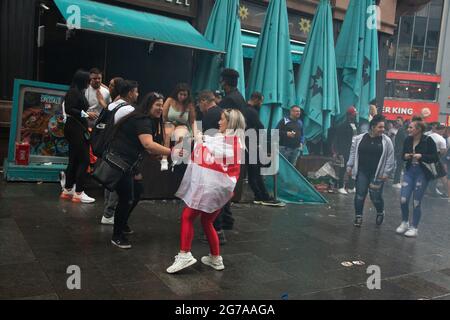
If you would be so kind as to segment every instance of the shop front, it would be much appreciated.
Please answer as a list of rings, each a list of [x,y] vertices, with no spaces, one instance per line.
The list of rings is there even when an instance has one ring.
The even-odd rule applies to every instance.
[[[407,72],[395,72],[391,71],[387,73],[386,88],[386,96],[383,107],[383,115],[389,120],[394,120],[398,117],[408,120],[415,116],[420,116],[428,123],[439,121],[440,111],[440,105],[438,101],[438,87],[441,80],[441,76],[432,74],[415,73]]]
[[[168,1],[115,1],[119,4],[141,5],[143,9],[150,8],[154,11],[139,10],[135,7],[121,7],[101,2],[74,0],[55,0],[48,3],[48,9],[40,15],[40,25],[44,27],[41,37],[45,34],[45,41],[42,41],[37,49],[37,81],[19,80],[15,81],[8,152],[8,157],[4,163],[4,176],[9,181],[58,181],[58,173],[63,170],[67,161],[67,144],[63,138],[63,128],[61,104],[73,74],[79,68],[89,69],[95,67],[102,69],[104,82],[115,76],[137,80],[140,85],[141,96],[150,91],[158,91],[168,96],[178,82],[191,82],[194,52],[199,50],[214,53],[222,53],[190,24],[190,20],[195,18],[197,1],[174,1],[171,7]],[[164,198],[173,196],[179,176],[170,171],[161,173],[157,164],[146,158],[143,164],[143,174],[148,182],[144,196],[148,198]],[[170,16],[153,13],[159,10],[171,12]],[[27,161],[21,160],[18,154],[29,153]]]

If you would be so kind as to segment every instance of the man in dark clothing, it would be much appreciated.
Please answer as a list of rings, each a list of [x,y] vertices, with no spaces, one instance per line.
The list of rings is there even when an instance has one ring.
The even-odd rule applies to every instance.
[[[221,74],[221,85],[225,93],[225,97],[221,101],[218,106],[223,109],[236,109],[242,111],[247,105],[247,104],[244,98],[237,88],[239,74],[236,70],[230,69],[224,69]]]
[[[338,192],[341,194],[349,194],[344,187],[344,181],[346,170],[346,165],[349,159],[352,142],[353,137],[357,134],[357,130],[355,122],[357,117],[357,113],[356,108],[352,107],[348,107],[346,121],[337,127],[334,134],[332,143],[333,157],[340,160],[340,165],[339,171]],[[354,192],[353,180],[349,177],[347,188],[350,192]]]
[[[211,91],[203,91],[198,95],[199,108],[202,114],[202,132],[207,135],[212,136],[219,132],[219,122],[221,118],[222,110],[221,108],[217,106],[215,102],[214,95]]]
[[[304,141],[303,128],[303,123],[300,119],[301,115],[301,110],[299,106],[292,106],[290,112],[290,116],[285,118],[281,119],[276,128],[279,129],[280,139],[280,153],[294,166],[296,166],[297,161],[303,148]]]
[[[259,140],[259,131],[265,129],[259,118],[258,112],[263,102],[264,98],[261,93],[256,92],[252,94],[247,107],[243,109],[243,114],[246,120],[246,153],[245,151],[247,170],[248,182],[254,194],[255,198],[254,203],[269,206],[285,207],[285,204],[269,196],[264,183],[261,173],[261,166],[258,154],[260,149]]]
[[[221,78],[220,82],[222,87],[225,93],[225,97],[221,101],[218,106],[222,109],[236,109],[242,112],[246,107],[246,102],[244,98],[237,88],[239,74],[236,70],[232,69],[224,69],[221,74]],[[221,213],[218,217],[215,222],[215,228],[219,227],[225,230],[232,230],[234,222],[234,218],[232,217],[231,206],[231,200],[223,208]],[[238,186],[241,180],[241,178],[238,182]]]
[[[404,142],[407,136],[407,133],[404,125],[404,121],[402,117],[397,117],[395,125],[398,129],[395,136],[394,145],[394,152],[395,156],[396,166],[393,184],[393,187],[399,189],[401,188],[400,179],[402,170],[404,166],[404,161],[402,157]]]

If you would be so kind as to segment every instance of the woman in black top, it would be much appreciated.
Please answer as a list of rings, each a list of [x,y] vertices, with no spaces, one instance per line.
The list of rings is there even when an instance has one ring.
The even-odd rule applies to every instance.
[[[370,129],[369,133],[362,134],[355,137],[352,144],[349,160],[347,164],[347,169],[356,181],[356,193],[354,202],[355,208],[355,216],[354,225],[359,228],[362,223],[362,219],[365,200],[368,192],[373,203],[377,211],[376,224],[381,225],[384,218],[384,201],[382,196],[384,183],[388,178],[394,167],[394,149],[391,139],[384,134],[385,126],[385,118],[379,115],[373,118],[369,125]]]
[[[402,182],[401,197],[402,223],[395,231],[399,234],[403,234],[408,237],[416,237],[418,233],[418,227],[421,216],[421,203],[429,182],[432,177],[425,164],[435,163],[440,159],[437,150],[436,145],[432,138],[424,135],[425,129],[425,125],[421,119],[415,119],[409,124],[408,131],[408,136],[404,143],[402,158],[406,163],[406,167]],[[409,200],[414,193],[413,204],[413,218],[411,227],[409,224]]]
[[[141,155],[145,150],[152,155],[158,155],[169,156],[172,150],[163,146],[163,125],[162,121],[163,103],[163,96],[157,93],[150,93],[144,99],[141,105],[133,112],[119,121],[116,125],[116,131],[110,145],[110,149],[121,156],[124,160],[131,164],[137,163],[141,157]],[[125,235],[133,233],[128,226],[128,220],[132,211],[138,203],[142,188],[140,183],[142,176],[138,173],[134,171],[125,175],[119,183],[116,190],[119,199],[114,216],[115,216],[112,243],[120,248],[125,249],[131,248],[131,245]]]
[[[96,201],[84,193],[86,182],[86,172],[89,165],[89,140],[88,127],[86,118],[96,119],[96,114],[87,111],[89,106],[84,94],[84,90],[88,87],[89,81],[89,73],[79,69],[75,74],[70,88],[65,97],[64,102],[64,108],[67,115],[67,119],[64,130],[64,134],[69,146],[69,162],[66,171],[66,181],[62,192],[59,198],[70,200],[73,202],[91,203]]]

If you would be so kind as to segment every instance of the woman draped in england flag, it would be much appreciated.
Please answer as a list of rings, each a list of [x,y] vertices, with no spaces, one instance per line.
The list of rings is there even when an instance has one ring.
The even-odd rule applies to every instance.
[[[224,270],[223,260],[220,254],[218,234],[212,224],[219,214],[221,209],[232,197],[240,172],[241,155],[244,145],[245,118],[240,111],[228,109],[223,111],[219,125],[219,133],[214,136],[204,136],[201,142],[197,143],[191,156],[191,160],[176,195],[185,202],[186,206],[183,210],[181,221],[181,233],[180,238],[181,246],[179,254],[175,258],[175,262],[167,269],[167,273],[175,273],[196,263],[197,261],[190,252],[194,233],[193,223],[197,217],[201,215],[201,222],[210,247],[210,254],[201,258],[201,262],[217,270]]]

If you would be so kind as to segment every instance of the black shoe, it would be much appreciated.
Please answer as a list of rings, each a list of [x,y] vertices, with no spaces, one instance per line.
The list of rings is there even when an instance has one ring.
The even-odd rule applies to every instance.
[[[265,200],[260,203],[265,206],[280,207],[285,207],[286,205],[285,203],[280,201],[273,198],[269,198],[268,200]]]
[[[217,232],[219,239],[219,243],[220,245],[224,245],[227,241],[225,237],[225,232],[222,230]]]
[[[122,249],[129,249],[132,247],[129,241],[124,237],[120,237],[118,238],[113,238],[111,241],[112,244]]]
[[[385,216],[384,212],[382,213],[377,213],[376,220],[376,225],[380,226],[383,223],[384,219],[384,214]]]
[[[123,234],[127,235],[131,235],[135,233],[134,232],[128,225],[126,225],[123,230],[123,232],[122,230]]]
[[[357,227],[361,227],[363,219],[362,220],[362,216],[356,216],[354,220],[354,226]]]

